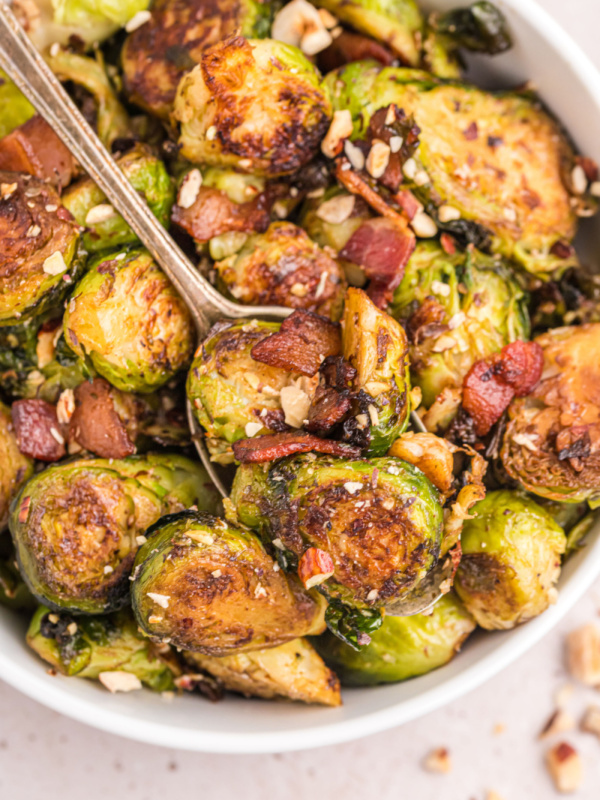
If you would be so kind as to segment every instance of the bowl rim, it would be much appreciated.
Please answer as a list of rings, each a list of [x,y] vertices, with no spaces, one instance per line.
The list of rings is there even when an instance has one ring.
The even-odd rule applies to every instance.
[[[186,750],[225,754],[251,754],[293,751],[343,743],[392,728],[424,715],[458,698],[481,685],[522,655],[546,635],[584,594],[600,574],[600,531],[592,545],[586,548],[580,563],[561,589],[557,603],[537,618],[512,631],[504,643],[452,677],[418,695],[385,708],[350,719],[319,723],[296,730],[256,732],[248,733],[205,731],[130,716],[105,707],[95,699],[82,698],[74,695],[63,680],[50,683],[42,669],[36,675],[18,665],[5,652],[0,652],[0,678],[19,691],[53,710],[78,721],[109,733],[145,743]],[[552,48],[562,53],[579,81],[593,97],[596,105],[600,111],[600,72],[572,38],[549,13],[534,0],[500,0],[499,4],[511,7],[535,29]]]

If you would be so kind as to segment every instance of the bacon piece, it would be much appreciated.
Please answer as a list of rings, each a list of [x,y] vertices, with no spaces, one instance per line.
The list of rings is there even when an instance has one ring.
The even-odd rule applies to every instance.
[[[380,43],[363,35],[343,31],[340,35],[336,37],[331,45],[319,54],[318,61],[320,70],[324,74],[352,62],[373,59],[386,66],[391,66],[396,58],[393,53]]]
[[[26,173],[47,181],[58,187],[69,185],[76,167],[76,161],[54,131],[41,116],[36,115],[0,140],[0,169]]]
[[[598,180],[598,165],[592,158],[585,156],[576,156],[576,163],[582,167],[589,183],[592,183]]]
[[[233,444],[233,452],[236,459],[241,463],[262,463],[272,461],[290,455],[299,453],[314,452],[349,458],[359,458],[361,453],[360,449],[344,443],[322,439],[316,436],[300,431],[291,431],[286,433],[269,434],[252,438],[239,440]]]
[[[501,416],[514,397],[522,397],[532,392],[541,377],[543,366],[543,351],[539,343],[516,341],[506,346],[498,353],[475,363],[468,372],[463,383],[463,407],[473,418],[477,436],[484,436]]]
[[[456,254],[456,244],[454,238],[450,234],[446,233],[441,234],[440,241],[442,248],[446,254],[451,255]]]
[[[87,450],[103,458],[123,458],[134,453],[136,449],[128,434],[126,427],[116,411],[109,382],[98,377],[91,381],[87,381],[75,388],[75,410],[70,420],[68,434],[69,440],[73,440]]]
[[[394,200],[402,209],[411,222],[422,207],[422,204],[417,199],[410,190],[399,190],[394,196]]]
[[[394,291],[400,283],[407,263],[416,246],[416,236],[408,229],[402,230],[393,222],[383,217],[365,221],[354,233],[340,252],[340,257],[360,265],[371,282],[367,291],[373,302],[381,308],[386,308],[392,298]]]
[[[381,216],[385,217],[393,221],[403,231],[408,231],[408,220],[389,206],[387,202],[376,191],[370,187],[366,181],[356,173],[352,171],[350,163],[345,157],[338,157],[336,160],[336,177],[343,186],[351,193],[359,196]]]
[[[23,454],[42,461],[49,462],[58,461],[66,455],[66,450],[64,442],[64,432],[57,418],[56,408],[48,402],[38,399],[17,400],[12,406],[12,418],[19,449]]]
[[[250,201],[240,204],[233,201],[222,191],[207,187],[201,187],[195,201],[191,207],[185,208],[175,204],[171,216],[172,222],[188,233],[198,242],[207,242],[212,238],[227,232],[260,233],[267,231],[270,221],[270,210],[275,198],[274,193],[262,192]]]
[[[319,371],[327,386],[340,390],[351,389],[354,381],[357,375],[357,370],[347,361],[341,356],[330,356],[323,361]]]
[[[320,315],[302,310],[297,310],[284,320],[279,331],[257,343],[251,350],[251,355],[254,360],[273,366],[311,376],[316,374],[325,357],[339,354],[341,350],[341,339],[339,325]]]
[[[332,558],[327,552],[317,548],[311,547],[306,550],[301,557],[298,564],[298,575],[303,584],[306,589],[310,589],[324,582],[334,574],[334,563]]]
[[[304,426],[307,431],[322,436],[327,434],[337,424],[342,421],[352,406],[352,402],[349,396],[340,392],[333,388],[319,386],[316,391],[308,412],[307,421]]]

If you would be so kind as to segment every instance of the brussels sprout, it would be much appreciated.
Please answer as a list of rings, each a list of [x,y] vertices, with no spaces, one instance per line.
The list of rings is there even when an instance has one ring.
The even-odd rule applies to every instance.
[[[202,60],[203,51],[235,33],[251,38],[261,38],[269,35],[274,3],[256,0],[158,0],[153,5],[151,19],[128,36],[122,49],[122,59],[125,87],[131,101],[157,116],[168,119],[179,83],[183,75]]]
[[[315,4],[329,10],[342,21],[349,24],[357,30],[385,43],[406,64],[415,66],[419,64],[422,33],[424,22],[416,0],[316,0]]]
[[[544,368],[541,381],[529,396],[513,400],[509,408],[509,421],[504,437],[501,456],[505,468],[511,477],[519,481],[524,488],[536,495],[558,501],[576,503],[586,500],[594,507],[600,503],[600,376],[597,355],[600,344],[600,323],[591,323],[580,326],[556,328],[536,338],[544,351]]]
[[[19,451],[13,429],[10,409],[0,402],[0,532],[5,528],[8,521],[9,504],[23,483],[30,478],[33,471],[33,465],[31,460]]]
[[[297,580],[284,574],[267,554],[256,536],[205,513],[186,511],[162,519],[148,531],[148,541],[139,550],[135,562],[131,596],[136,619],[144,633],[158,641],[168,641],[178,647],[217,656],[276,646],[305,635],[322,633],[324,626],[323,617],[325,602],[317,593],[313,596],[305,591]]]
[[[344,274],[339,264],[313,242],[302,229],[288,222],[271,223],[266,233],[250,236],[237,253],[215,264],[219,282],[234,298],[247,305],[280,305],[312,311],[336,320],[341,317],[345,285]]]
[[[10,535],[4,535],[0,534],[0,606],[7,607],[14,611],[33,610],[38,605],[29,591],[19,572]]]
[[[240,693],[247,697],[260,697],[266,699],[284,697],[292,700],[334,706],[341,705],[339,682],[333,672],[329,669],[309,642],[304,639],[297,639],[275,647],[220,657],[214,657],[192,652],[184,652],[184,657],[192,666],[204,671],[217,678],[226,689]]]
[[[216,323],[197,351],[188,376],[187,394],[197,419],[208,434],[207,444],[213,460],[224,464],[233,462],[232,443],[247,436],[281,430],[284,422],[280,396],[281,389],[300,376],[255,360],[251,356],[252,347],[280,328],[277,323],[241,321]]]
[[[88,459],[51,466],[25,484],[15,501],[9,523],[22,575],[35,596],[53,609],[66,609],[74,613],[95,614],[117,609],[127,601],[128,578],[139,542],[146,529],[166,513],[178,511],[195,503],[204,510],[213,511],[218,507],[217,495],[203,468],[181,456],[150,455],[119,460]]]
[[[577,264],[576,256],[565,244],[572,240],[576,230],[576,209],[582,198],[575,194],[571,177],[575,156],[567,140],[556,123],[528,96],[508,93],[494,94],[463,84],[446,82],[437,86],[434,78],[420,77],[411,70],[375,67],[371,62],[358,62],[329,74],[324,84],[330,88],[335,110],[349,108],[354,119],[356,136],[361,136],[374,112],[393,103],[413,119],[420,130],[420,146],[410,173],[416,176],[405,183],[444,230],[456,233],[477,244],[484,242],[489,233],[493,250],[515,260],[532,273],[548,273]]]
[[[123,610],[107,616],[77,619],[66,613],[56,613],[41,605],[35,612],[27,632],[27,643],[40,657],[63,675],[97,680],[114,673],[128,673],[138,678],[143,685],[155,691],[174,690],[174,673],[179,672],[176,660],[163,648],[159,648],[139,633],[134,619],[129,610]]]
[[[345,644],[331,634],[327,634],[314,640],[315,647],[325,660],[338,674],[343,686],[364,686],[397,682],[425,674],[449,662],[476,626],[472,618],[455,594],[451,593],[443,596],[435,605],[430,614],[407,617],[385,617],[381,628],[372,634],[372,640],[368,647],[358,652]]]
[[[410,415],[408,345],[404,330],[394,319],[377,308],[362,290],[350,288],[347,293],[342,325],[343,333],[342,338],[344,358],[357,370],[355,388],[366,393],[370,401],[368,408],[370,423],[370,440],[367,455],[380,455],[385,454],[393,442],[407,427]]]
[[[89,229],[83,236],[84,247],[90,252],[95,252],[138,242],[138,238],[120,215],[110,207],[104,194],[90,178],[83,178],[68,188],[63,195],[62,202],[75,218],[78,224]],[[171,208],[174,201],[174,188],[173,183],[163,163],[148,148],[140,145],[118,159],[118,164],[135,190],[144,196],[151,210],[164,227],[168,227]]]
[[[139,12],[147,9],[149,5],[149,0],[120,0],[116,3],[112,0],[52,0],[54,11],[54,19],[57,24],[68,26],[80,26],[91,30],[110,22],[115,28],[122,27]]]
[[[461,388],[465,376],[474,363],[498,351],[505,345],[518,339],[527,339],[529,335],[529,319],[527,309],[527,297],[505,263],[471,248],[448,255],[437,242],[420,242],[407,265],[402,282],[395,293],[390,311],[396,318],[406,322],[411,340],[410,353],[411,379],[422,390],[424,408],[429,408],[445,388]]]
[[[34,116],[36,112],[31,104],[8,77],[4,71],[0,70],[0,106],[3,110],[0,120],[0,139],[2,138]]]
[[[109,148],[118,139],[131,137],[131,130],[128,115],[116,95],[98,51],[96,59],[60,49],[55,54],[53,48],[47,56],[47,63],[58,78],[62,81],[69,81],[81,87],[93,97],[96,107],[94,126],[102,142]]]
[[[299,563],[299,574],[311,584],[318,583],[320,592],[349,605],[366,609],[384,606],[415,587],[436,563],[440,547],[442,528],[442,512],[437,491],[421,471],[401,460],[393,457],[351,461],[332,457],[308,454],[277,461],[267,472],[260,466],[244,465],[237,470],[230,497],[242,523],[254,525],[279,548],[288,551],[286,558],[289,566]],[[315,550],[325,554],[330,565],[329,575],[312,569],[311,562],[318,555]]]
[[[64,333],[67,344],[80,358],[88,358],[95,369],[112,384],[123,391],[151,392],[163,385],[188,364],[193,352],[194,328],[188,309],[147,251],[140,247],[98,257],[92,261],[86,274],[75,289],[64,316]]]
[[[331,104],[328,94],[321,85],[317,70],[296,47],[271,40],[247,40],[238,36],[220,42],[202,53],[200,64],[180,81],[175,102],[174,118],[181,124],[181,155],[196,163],[235,168],[243,172],[274,177],[293,173],[308,163],[318,151],[331,117]]]
[[[20,325],[31,319],[60,306],[72,280],[78,276],[83,264],[79,246],[78,227],[72,219],[64,219],[65,212],[56,191],[46,183],[30,176],[12,172],[0,171],[0,240],[2,247],[0,258],[0,327]]]
[[[473,508],[474,517],[464,521],[461,542],[463,554],[455,577],[454,588],[465,605],[481,627],[488,629],[509,629],[538,615],[556,600],[557,591],[555,587],[560,571],[560,557],[565,552],[566,538],[562,529],[543,508],[533,501],[508,490],[499,490],[490,493]]]

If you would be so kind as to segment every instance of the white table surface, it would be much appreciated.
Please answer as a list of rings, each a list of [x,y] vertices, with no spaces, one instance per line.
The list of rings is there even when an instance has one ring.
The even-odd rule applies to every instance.
[[[555,795],[542,761],[548,744],[537,742],[538,732],[554,709],[554,694],[569,681],[563,665],[563,634],[577,626],[598,618],[600,607],[600,582],[551,635],[505,672],[466,697],[409,725],[349,744],[298,753],[261,756],[224,756],[196,754],[143,745],[102,733],[54,713],[0,682],[0,799],[5,800],[124,800],[153,800],[157,798],[207,798],[255,800],[334,800],[485,800],[487,791],[493,789],[505,800],[551,800]],[[600,67],[600,0],[539,0],[564,25]],[[561,736],[575,745],[584,758],[585,780],[577,796],[580,800],[600,800],[600,740],[577,731]],[[420,763],[430,749],[441,746],[450,749],[454,769],[447,775],[433,775],[424,771]],[[578,718],[590,702],[600,703],[600,692],[576,688],[568,708]],[[505,726],[502,733],[493,731],[498,724]],[[202,700],[198,701],[198,714],[202,714]]]

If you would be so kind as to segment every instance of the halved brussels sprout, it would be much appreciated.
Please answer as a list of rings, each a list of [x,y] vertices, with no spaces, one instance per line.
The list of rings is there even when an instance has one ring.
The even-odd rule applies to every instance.
[[[181,124],[181,154],[192,162],[216,166],[231,167],[258,175],[273,176],[291,174],[307,164],[318,151],[331,117],[331,102],[327,92],[321,85],[319,73],[298,48],[273,40],[247,40],[237,35],[217,44],[202,53],[200,64],[180,81],[175,102],[174,118]]]
[[[541,381],[529,396],[513,400],[509,408],[509,421],[504,437],[501,455],[503,464],[509,475],[534,494],[554,500],[576,503],[587,499],[593,508],[600,503],[600,369],[597,356],[600,345],[600,323],[591,323],[580,326],[556,328],[535,338],[544,350],[544,368]]]
[[[79,249],[79,228],[62,207],[58,193],[46,183],[30,176],[12,172],[0,171],[0,241],[2,245],[0,256],[0,327],[20,325],[52,309],[60,307],[72,281],[79,275],[84,263]]]
[[[73,26],[79,26],[89,29],[90,33],[99,25],[110,23],[116,28],[122,27],[139,12],[148,9],[149,0],[120,0],[116,3],[112,0],[52,0],[54,11],[54,20],[58,25]],[[92,41],[99,41],[98,37]]]
[[[280,549],[286,550],[289,566],[300,565],[299,574],[327,596],[364,609],[384,606],[415,587],[436,563],[439,553],[442,530],[442,512],[437,491],[421,471],[400,459],[391,457],[352,461],[309,453],[275,462],[267,472],[262,466],[244,465],[237,470],[230,496],[242,523],[255,526]],[[319,566],[319,552],[324,554],[329,565],[328,575]]]
[[[445,388],[461,388],[464,377],[475,362],[499,351],[505,345],[518,339],[525,340],[529,337],[529,319],[527,309],[527,296],[504,262],[499,259],[487,256],[472,248],[449,255],[437,242],[419,242],[407,265],[402,282],[395,293],[390,311],[396,318],[405,321],[411,341],[410,350],[411,380],[421,388],[424,408],[429,408]]]
[[[386,44],[406,64],[415,66],[419,64],[424,21],[416,0],[315,0],[316,5],[326,8],[342,21],[349,24],[358,31],[366,34]]]
[[[130,610],[123,610],[107,616],[77,619],[66,613],[57,613],[44,606],[39,606],[31,620],[27,634],[27,643],[40,657],[63,675],[98,680],[111,673],[127,673],[133,675],[146,687],[158,692],[175,689],[174,676],[180,671],[176,659],[164,648],[159,648],[140,633]]]
[[[472,510],[475,517],[465,520],[461,537],[462,557],[455,577],[454,588],[465,605],[481,627],[488,629],[509,629],[540,614],[556,601],[557,591],[555,585],[559,577],[561,557],[565,550],[566,538],[562,529],[544,509],[535,502],[509,490],[498,490],[487,494]]]
[[[324,626],[324,599],[306,592],[298,581],[279,570],[256,536],[209,514],[186,511],[162,519],[148,531],[148,541],[139,550],[135,562],[131,596],[137,622],[145,634],[157,641],[167,641],[178,647],[211,655],[219,656],[276,646],[305,635],[322,633]]]
[[[362,136],[374,111],[393,103],[413,119],[419,129],[420,146],[409,174],[420,177],[417,183],[412,178],[404,183],[445,230],[463,235],[475,243],[483,241],[489,231],[493,250],[514,259],[530,272],[545,274],[577,264],[575,254],[563,245],[571,241],[576,231],[576,207],[581,198],[575,191],[571,178],[575,156],[564,134],[536,101],[525,95],[505,93],[495,94],[460,83],[436,83],[432,76],[424,77],[410,70],[376,67],[370,62],[358,62],[329,74],[325,83],[330,88],[335,110],[349,108],[354,119],[356,136]]]
[[[178,511],[195,503],[203,510],[214,511],[219,505],[216,492],[203,467],[181,456],[150,455],[119,460],[88,459],[51,466],[25,484],[14,503],[9,523],[22,575],[35,596],[53,609],[66,609],[74,613],[96,614],[117,609],[127,602],[129,576],[137,548],[146,529],[166,513]]]
[[[85,276],[76,287],[68,304],[64,318],[64,332],[66,343],[80,358],[88,358],[95,369],[112,384],[123,391],[151,392],[163,385],[188,364],[193,352],[194,332],[192,320],[187,307],[147,251],[140,247],[98,257],[92,261]]]
[[[10,409],[0,402],[0,532],[5,528],[8,521],[9,506],[12,499],[24,482],[30,478],[33,472],[33,462],[19,451],[12,424]]]
[[[329,706],[341,706],[339,682],[334,674],[326,665],[310,643],[305,639],[297,639],[275,647],[220,657],[209,656],[186,651],[183,656],[190,665],[206,672],[218,679],[225,689],[240,693],[247,697],[258,697],[269,699],[282,697],[307,703],[317,703]]]
[[[83,236],[84,247],[91,253],[139,241],[136,235],[117,212],[110,205],[101,189],[89,178],[83,178],[64,191],[62,202],[75,218],[78,224],[89,229]],[[142,195],[153,213],[164,227],[168,227],[171,209],[174,201],[174,185],[162,161],[155,156],[147,147],[139,145],[116,161],[135,190]]]
[[[289,222],[272,223],[264,234],[257,234],[249,237],[237,253],[215,264],[219,282],[237,300],[248,305],[280,305],[312,311],[337,321],[341,317],[345,286],[345,279],[339,264],[310,239],[302,229]]]
[[[371,643],[361,651],[356,651],[329,633],[314,640],[315,647],[325,660],[338,674],[343,686],[365,686],[402,681],[427,673],[444,665],[449,662],[475,627],[474,620],[453,592],[443,596],[435,605],[430,614],[407,617],[385,617],[381,628],[373,633]]]
[[[347,293],[342,326],[343,357],[358,371],[354,383],[356,391],[364,391],[371,401],[368,406],[369,419],[365,423],[370,426],[370,439],[367,455],[381,455],[386,453],[393,442],[407,427],[410,413],[408,344],[404,330],[394,319],[376,307],[362,290],[351,287]]]
[[[36,113],[34,108],[16,86],[8,77],[4,71],[0,70],[0,106],[3,111],[0,121],[0,139],[8,134],[31,118]]]
[[[153,4],[151,19],[128,36],[122,49],[122,60],[125,88],[130,100],[156,116],[167,119],[172,108],[178,84],[184,74],[201,61],[203,53],[207,48],[237,33],[250,38],[261,38],[269,35],[274,3],[256,0],[169,0],[159,0]]]

